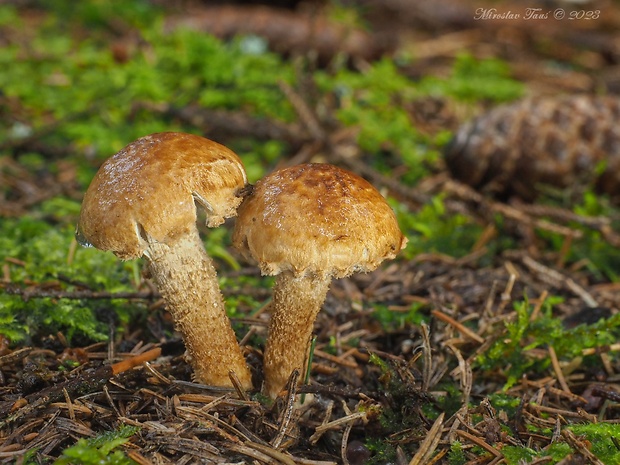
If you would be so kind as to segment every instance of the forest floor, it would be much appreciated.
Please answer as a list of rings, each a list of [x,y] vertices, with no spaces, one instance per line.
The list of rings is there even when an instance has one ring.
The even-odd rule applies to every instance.
[[[471,218],[483,228],[472,249],[460,257],[433,252],[387,263],[377,271],[334,281],[315,326],[316,342],[309,382],[285,390],[273,405],[257,394],[193,384],[180,340],[167,338],[172,325],[154,289],[144,285],[126,299],[144,303],[150,311],[146,327],[130,327],[113,343],[95,343],[82,347],[67,347],[60,333],[41,346],[10,347],[7,340],[0,347],[0,463],[89,463],[99,452],[104,463],[174,464],[207,463],[306,464],[310,465],[383,463],[406,464],[610,464],[620,460],[620,362],[615,341],[620,303],[620,284],[590,268],[587,260],[570,261],[569,252],[587,233],[596,233],[596,240],[616,249],[620,243],[609,216],[584,216],[567,207],[488,197],[453,179],[442,165],[414,187],[381,173],[351,146],[353,135],[308,116],[305,96],[282,89],[299,112],[299,126],[248,127],[238,120],[213,122],[231,134],[281,130],[297,149],[280,166],[313,160],[315,155],[356,172],[412,210],[420,210],[441,192],[446,213]],[[363,5],[371,27],[357,38],[318,45],[285,32],[302,29],[309,11],[320,11],[320,5],[310,1],[297,8],[246,10],[256,7],[229,3],[200,26],[224,38],[240,33],[272,34],[271,47],[284,54],[317,52],[328,63],[346,44],[353,66],[361,68],[379,56],[414,46],[422,51],[405,73],[411,78],[444,73],[459,51],[505,60],[531,96],[620,91],[620,13],[614,2],[586,2],[582,9],[601,12],[591,21],[526,20],[522,4],[492,4],[500,12],[521,12],[521,19],[485,20],[470,1],[443,0],[413,7],[406,0],[342,2]],[[270,289],[242,289],[265,306],[233,320],[257,384],[261,381],[262,348],[252,343],[264,337],[268,321]],[[418,127],[425,131],[456,130],[466,115],[450,103],[428,99],[411,113]],[[114,297],[85,289],[72,295],[43,282],[14,287],[4,280],[3,290],[24,299],[55,298],[105,299]],[[20,173],[20,191],[44,195],[40,180],[31,173]],[[224,271],[224,279],[243,275],[260,279],[257,267]],[[2,208],[28,215],[28,199],[22,196]],[[491,243],[499,237],[509,237],[513,246],[494,252]],[[99,442],[66,452],[78,439],[98,438]],[[602,333],[613,336],[593,349],[585,343]],[[171,23],[201,19],[197,13],[171,16]],[[577,11],[565,1],[543,11]],[[549,252],[546,233],[555,235],[561,245]],[[129,39],[114,49],[121,57],[131,45]],[[68,372],[64,360],[79,362]],[[226,298],[240,289],[224,288]],[[491,104],[479,101],[478,111]],[[565,345],[576,345],[579,355]]]

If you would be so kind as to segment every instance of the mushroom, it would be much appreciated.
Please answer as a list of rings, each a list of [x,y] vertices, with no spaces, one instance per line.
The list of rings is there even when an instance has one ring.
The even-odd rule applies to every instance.
[[[294,370],[303,371],[307,362],[308,347],[315,319],[326,297],[332,278],[344,278],[356,272],[368,272],[376,269],[383,260],[394,258],[407,242],[399,228],[394,212],[379,192],[365,180],[350,172],[332,165],[309,163],[281,169],[259,180],[240,206],[233,233],[233,244],[245,257],[257,261],[263,275],[277,275],[273,291],[272,314],[264,354],[264,393],[272,398],[277,397]]]
[[[93,179],[83,199],[76,236],[80,244],[112,252],[122,260],[145,257],[149,270],[184,341],[197,380],[209,385],[232,386],[229,372],[234,372],[245,390],[251,388],[251,375],[226,313],[213,262],[206,252],[196,225],[198,205],[206,211],[206,225],[212,228],[223,223],[226,218],[234,216],[242,199],[240,193],[247,183],[244,167],[238,156],[227,148],[210,140],[190,134],[166,132],[145,136],[133,142],[103,163]]]

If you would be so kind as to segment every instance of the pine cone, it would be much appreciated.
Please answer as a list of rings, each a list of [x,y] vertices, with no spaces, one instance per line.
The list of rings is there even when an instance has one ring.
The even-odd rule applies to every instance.
[[[516,195],[526,200],[534,200],[541,185],[546,184],[559,188],[593,185],[600,191],[620,200],[620,99],[613,97],[601,97],[580,95],[555,98],[528,99],[493,109],[462,125],[445,151],[445,160],[453,177],[482,191],[500,196]],[[605,169],[601,172],[598,168],[603,163]]]

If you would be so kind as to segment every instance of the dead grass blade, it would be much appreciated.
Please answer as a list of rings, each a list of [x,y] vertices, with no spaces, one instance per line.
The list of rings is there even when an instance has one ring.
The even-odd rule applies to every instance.
[[[443,425],[444,415],[443,411],[435,421],[432,426],[423,442],[421,443],[418,451],[408,464],[410,465],[424,465],[428,464],[431,457],[440,441]]]

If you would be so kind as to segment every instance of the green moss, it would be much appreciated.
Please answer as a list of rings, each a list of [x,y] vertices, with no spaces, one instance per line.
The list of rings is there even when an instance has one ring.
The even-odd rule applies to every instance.
[[[92,0],[76,3],[71,0],[51,0],[38,6],[50,12],[53,19],[52,24],[54,28],[64,29],[67,24],[81,23],[93,33],[107,32],[119,27],[119,23],[126,27],[132,26],[134,27],[145,26],[157,19],[159,10],[153,3],[145,0],[135,0],[129,3],[101,0]]]
[[[420,254],[434,252],[447,254],[454,257],[461,257],[471,253],[473,247],[482,231],[482,227],[471,218],[461,214],[446,211],[442,194],[432,198],[430,202],[424,205],[417,212],[411,212],[402,204],[393,204],[400,226],[409,240],[407,247],[402,253],[406,258],[412,258]]]
[[[607,465],[612,465],[620,463],[620,450],[617,445],[620,440],[620,425],[609,423],[592,423],[572,426],[568,427],[572,432],[588,441],[591,445],[591,450],[594,455]]]
[[[175,121],[168,121],[156,112],[136,110],[136,103],[170,104],[179,107],[195,102],[210,108],[242,110],[247,113],[291,121],[295,118],[295,113],[277,86],[278,80],[293,81],[293,68],[274,54],[248,52],[239,40],[227,44],[204,33],[180,29],[171,33],[162,33],[161,13],[154,9],[149,10],[149,20],[137,21],[148,2],[136,2],[114,17],[141,28],[143,42],[123,64],[115,61],[108,39],[92,32],[92,24],[104,24],[117,9],[94,1],[80,2],[80,8],[68,8],[69,2],[55,2],[51,10],[58,15],[57,21],[50,21],[39,30],[30,47],[25,49],[11,43],[0,51],[0,66],[7,71],[0,75],[0,86],[7,97],[18,99],[23,106],[31,111],[28,130],[32,131],[47,126],[51,117],[61,122],[52,134],[45,135],[41,141],[63,146],[69,140],[77,147],[102,159],[116,152],[129,142],[145,134],[167,130],[192,130]],[[70,32],[88,27],[88,38],[73,37]],[[11,16],[13,9],[0,5],[0,18]],[[77,21],[71,28],[61,24],[69,20]]]
[[[562,321],[553,315],[553,306],[561,302],[559,297],[550,297],[543,304],[538,318],[531,320],[532,307],[526,299],[513,305],[517,318],[505,324],[504,334],[483,354],[476,359],[476,364],[485,370],[500,369],[507,378],[505,389],[511,387],[526,373],[542,373],[548,369],[551,362],[549,357],[541,358],[529,357],[527,353],[530,349],[552,346],[560,360],[571,360],[582,355],[584,349],[601,347],[616,342],[620,336],[620,315],[615,315],[592,324],[584,324],[571,328],[564,327]]]
[[[543,455],[551,457],[552,463],[556,463],[559,462],[571,453],[572,453],[572,448],[568,444],[561,442],[555,442],[546,447],[540,454],[541,456]]]
[[[504,393],[500,392],[491,394],[488,398],[492,406],[497,410],[502,410],[506,412],[511,419],[516,413],[518,408],[521,403],[521,398],[508,395]]]
[[[583,260],[587,265],[588,270],[600,279],[608,279],[616,282],[620,277],[617,265],[620,261],[620,249],[607,241],[600,232],[575,224],[569,224],[572,228],[582,231],[583,237],[572,243],[567,260],[571,263]],[[582,202],[573,206],[573,210],[578,214],[586,217],[591,216],[597,216],[613,220],[610,226],[612,231],[618,231],[620,225],[618,221],[620,211],[610,203],[608,198],[589,191],[584,194]],[[563,239],[556,236],[553,243],[556,250],[561,250]]]
[[[11,278],[14,283],[22,283],[27,280],[37,282],[56,279],[61,275],[66,281],[75,280],[96,288],[102,288],[111,292],[131,290],[129,278],[132,267],[131,262],[121,262],[110,253],[105,253],[92,249],[76,248],[72,260],[70,258],[75,228],[72,223],[62,224],[52,224],[48,222],[25,216],[18,219],[5,219],[0,222],[0,261],[8,257],[24,262],[23,266],[14,265],[10,267]]]
[[[563,442],[557,442],[551,444],[543,449],[538,451],[527,447],[511,446],[504,446],[501,450],[505,460],[508,465],[520,465],[524,463],[529,463],[536,459],[544,457],[549,460],[544,463],[556,464],[573,452],[572,448],[567,444]]]
[[[55,224],[25,216],[19,219],[5,219],[0,222],[0,262],[4,262],[6,258],[13,259],[8,265],[12,284],[23,287],[29,284],[56,282],[54,287],[68,292],[81,289],[76,283],[93,290],[113,293],[135,291],[143,261],[137,260],[122,262],[111,253],[77,246],[74,242],[74,223]],[[0,292],[0,332],[15,343],[26,341],[46,333],[61,331],[70,339],[75,336],[87,340],[103,340],[107,338],[109,324],[122,326],[145,315],[145,304],[121,300],[113,300],[32,298],[24,300],[21,296]],[[238,269],[239,265],[230,252],[228,230],[224,228],[211,229],[206,236],[205,249],[218,262],[218,266]],[[61,198],[53,198],[43,204],[41,210],[65,220],[76,218],[80,204]],[[233,299],[227,302],[229,313],[235,316],[239,302]],[[247,301],[240,297],[245,306],[257,304],[252,300]],[[24,265],[14,264],[16,259]],[[222,286],[228,285],[223,278]],[[69,261],[73,247],[74,253]]]
[[[422,79],[419,86],[421,92],[437,95],[451,96],[460,100],[474,102],[482,100],[487,100],[495,102],[503,102],[517,99],[524,94],[524,85],[511,77],[509,66],[501,60],[495,58],[479,60],[467,53],[463,53],[458,56],[451,73],[448,78],[438,78],[434,76],[429,76]]]
[[[529,463],[537,456],[536,451],[526,447],[510,446],[504,446],[501,451],[508,465],[519,465],[523,463]]]
[[[385,440],[379,439],[371,439],[366,442],[366,446],[372,454],[368,461],[368,465],[379,465],[391,463],[395,463],[396,457],[396,447]]]
[[[448,465],[463,465],[467,462],[467,458],[463,449],[462,444],[458,441],[453,441],[450,446],[450,450],[448,454]]]
[[[68,465],[78,463],[82,465],[132,465],[137,463],[128,458],[118,447],[124,444],[140,429],[123,425],[116,431],[107,432],[101,435],[91,439],[79,439],[75,445],[64,450],[62,456],[54,462],[54,465]]]
[[[24,287],[30,284],[53,282],[57,283],[54,287],[69,291],[78,289],[74,283],[80,283],[93,289],[114,292],[130,291],[134,289],[131,280],[134,264],[121,262],[111,254],[89,249],[77,248],[71,262],[69,260],[74,231],[73,224],[58,225],[26,217],[18,219],[5,219],[0,222],[0,261],[8,264],[12,284]],[[90,340],[102,340],[107,337],[109,324],[126,322],[144,309],[139,305],[130,304],[125,301],[86,301],[70,299],[34,298],[25,299],[18,295],[0,293],[0,332],[15,342],[25,341],[43,334],[62,330],[69,339],[76,336]],[[68,203],[67,207],[72,210],[73,204]],[[16,259],[24,265],[14,264]],[[14,259],[6,263],[5,258]]]
[[[379,379],[380,389],[384,392],[387,403],[378,413],[379,421],[385,436],[389,436],[397,442],[399,435],[409,435],[411,431],[420,428],[422,424],[421,411],[430,405],[424,394],[410,382],[409,377],[402,376],[403,371],[410,369],[404,366],[391,365],[399,362],[385,362],[374,354],[371,354],[370,363],[377,365],[381,370],[381,375]],[[429,411],[428,417],[433,418],[437,416],[437,411]]]
[[[378,321],[384,329],[389,332],[400,330],[406,327],[412,327],[417,326],[424,321],[424,316],[420,310],[425,306],[419,303],[414,303],[410,305],[409,310],[405,312],[391,310],[388,306],[376,304],[373,308],[372,318]]]
[[[406,109],[406,104],[412,102],[419,94],[414,83],[401,73],[391,59],[385,58],[375,63],[362,74],[343,68],[333,74],[317,73],[315,77],[322,91],[332,93],[339,99],[339,106],[336,117],[346,126],[355,126],[359,128],[358,143],[364,151],[375,154],[387,151],[396,153],[409,168],[404,180],[412,184],[428,173],[428,165],[432,165],[439,159],[439,151],[428,148],[433,145],[432,136],[425,135],[416,130]],[[381,168],[380,156],[371,161]]]
[[[4,5],[0,10],[0,27],[23,27],[23,23],[20,18],[17,11],[16,7],[9,5]]]

